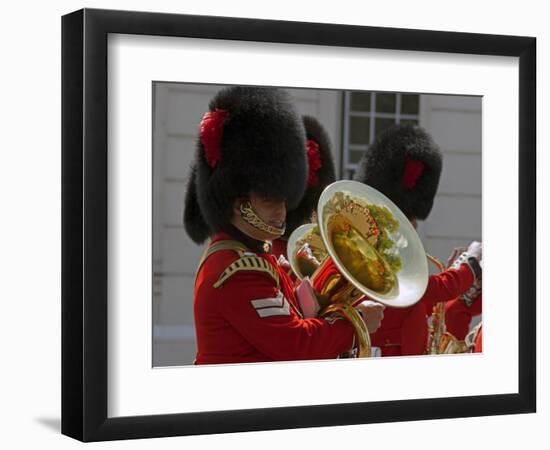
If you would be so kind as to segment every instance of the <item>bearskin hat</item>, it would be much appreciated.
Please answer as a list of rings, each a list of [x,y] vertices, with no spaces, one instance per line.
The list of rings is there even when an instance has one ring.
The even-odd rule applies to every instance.
[[[304,195],[299,205],[294,209],[288,211],[287,215],[285,236],[289,236],[297,227],[309,221],[313,212],[316,211],[319,198],[325,187],[335,181],[336,178],[330,140],[326,131],[319,121],[315,117],[304,115],[302,118],[305,129],[307,142],[306,147],[308,166],[307,187]]]
[[[189,236],[197,243],[201,243],[212,234],[228,229],[235,200],[253,191],[267,198],[286,200],[288,208],[294,208],[300,201],[306,188],[307,170],[304,127],[288,93],[277,88],[229,87],[220,90],[210,103],[209,110],[202,119],[191,175],[187,189],[184,208],[184,225]]]
[[[396,204],[409,219],[425,220],[431,211],[439,182],[442,166],[442,156],[440,150],[431,137],[424,129],[415,125],[396,125],[382,132],[368,149],[361,159],[355,176],[355,180],[366,184],[380,191]]]
[[[196,181],[196,166],[192,165],[190,172],[190,176],[188,181],[184,204],[184,223],[186,231],[193,241],[197,243],[203,243],[211,234],[210,229],[203,217],[198,203]]]

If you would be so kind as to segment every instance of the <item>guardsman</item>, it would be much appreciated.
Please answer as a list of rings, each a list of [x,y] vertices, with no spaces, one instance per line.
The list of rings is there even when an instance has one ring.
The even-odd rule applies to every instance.
[[[316,214],[319,198],[325,187],[334,182],[336,178],[330,140],[328,134],[320,122],[312,116],[304,115],[302,118],[306,135],[306,151],[308,166],[307,183],[304,195],[298,206],[288,212],[287,217],[285,234],[280,238],[273,241],[273,254],[276,256],[282,255],[287,259],[287,240],[294,230],[300,226],[314,221]]]
[[[481,323],[477,326],[470,330],[472,318],[482,314],[482,289],[481,280],[479,280],[464,293],[457,298],[445,304],[445,318],[446,330],[458,339],[466,342],[467,346],[474,352],[481,352]]]
[[[361,160],[354,179],[380,191],[396,204],[416,228],[417,220],[426,220],[431,210],[439,182],[442,166],[442,156],[439,149],[428,133],[418,126],[406,125],[396,125],[383,132],[369,148]],[[482,275],[479,263],[481,255],[481,244],[474,242],[460,258],[456,260],[452,267],[436,275],[430,276],[425,294],[417,304],[407,308],[386,308],[381,326],[371,337],[372,345],[381,348],[382,356],[417,355],[425,353],[428,335],[427,315],[436,303],[455,299],[466,291]]]
[[[202,119],[195,158],[185,200],[184,223],[187,232],[196,243],[211,239],[197,271],[194,293],[194,314],[198,349],[195,364],[208,364],[335,358],[354,347],[354,327],[346,320],[335,317],[327,319],[303,319],[290,278],[278,265],[275,257],[271,253],[271,241],[283,235],[285,230],[286,209],[299,203],[306,187],[307,171],[304,127],[287,93],[271,88],[231,87],[221,90],[211,101],[209,111]],[[380,325],[381,311],[371,306],[359,306],[359,310],[369,330],[374,330]]]

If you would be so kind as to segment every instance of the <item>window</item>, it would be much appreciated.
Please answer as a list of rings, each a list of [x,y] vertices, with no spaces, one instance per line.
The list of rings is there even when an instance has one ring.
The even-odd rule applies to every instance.
[[[368,147],[383,130],[395,124],[417,124],[419,120],[419,95],[413,94],[365,92],[359,91],[346,91],[344,95],[343,121],[344,127],[343,137],[342,172],[343,178],[349,179],[353,177],[359,161]]]

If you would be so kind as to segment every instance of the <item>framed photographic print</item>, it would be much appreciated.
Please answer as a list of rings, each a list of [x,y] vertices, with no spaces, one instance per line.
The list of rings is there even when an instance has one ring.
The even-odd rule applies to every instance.
[[[535,62],[535,38],[322,24],[84,9],[62,17],[62,174],[63,178],[62,433],[84,441],[91,441],[535,412],[535,168]],[[197,213],[200,246],[189,237],[184,218],[190,186],[198,189],[199,212],[205,213],[201,182],[227,163],[214,158],[233,136],[235,152],[246,151],[248,126],[231,132],[227,117],[238,117],[241,99],[248,98],[243,111],[291,108],[282,135],[264,112],[254,134],[262,158],[244,152],[233,173],[258,173],[257,186],[283,166],[292,141],[321,152],[325,141],[309,136],[307,116],[321,124],[333,166],[332,180],[351,180],[385,190],[361,178],[365,154],[384,147],[383,139],[397,129],[424,130],[442,160],[427,214],[409,212],[396,196],[387,205],[394,216],[405,212],[399,222],[408,241],[420,238],[422,249],[444,262],[454,248],[482,240],[483,250],[465,270],[473,280],[483,271],[483,352],[470,353],[474,343],[456,354],[430,350],[423,333],[420,350],[408,351],[412,338],[393,338],[403,327],[371,333],[371,358],[328,357],[337,337],[331,335],[311,357],[285,343],[283,353],[270,353],[273,339],[244,337],[243,331],[216,341],[224,344],[235,338],[255,344],[240,350],[241,359],[203,350],[210,334],[196,324],[204,318],[196,310],[196,278],[201,280],[200,264],[218,212],[234,205],[220,204],[208,213],[208,226]],[[286,296],[247,298],[248,313],[260,321],[303,315]],[[329,164],[304,152],[303,181],[293,174],[297,164],[291,164],[280,192],[295,184],[304,187]],[[412,164],[406,157],[407,176],[399,179],[403,189],[412,189],[430,169],[431,159]],[[430,307],[419,314],[427,339],[433,338],[442,319]],[[238,199],[230,193],[249,178],[228,174],[214,198]],[[223,134],[212,148],[202,133],[214,122],[223,124]],[[406,250],[395,269],[397,284],[408,282],[400,274],[423,265],[407,263]],[[469,315],[464,334],[480,330],[481,310]],[[314,319],[319,326],[343,327],[346,321]],[[369,296],[386,304],[384,323],[393,313],[384,294]],[[281,154],[265,150],[282,141]],[[272,164],[270,172],[259,172],[263,164]],[[236,309],[231,313],[237,322],[243,315]],[[384,153],[380,161],[388,163],[391,153]],[[263,231],[279,228],[276,220]],[[382,253],[381,240],[371,244]],[[246,288],[234,282],[239,294]]]

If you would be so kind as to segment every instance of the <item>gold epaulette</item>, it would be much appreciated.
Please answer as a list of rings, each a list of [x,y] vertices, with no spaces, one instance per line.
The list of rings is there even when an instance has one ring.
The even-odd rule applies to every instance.
[[[246,246],[237,241],[231,240],[226,240],[217,242],[206,249],[200,261],[197,270],[197,274],[204,262],[213,254],[219,251],[226,250],[232,250],[236,252],[239,256],[243,256],[248,250]]]
[[[223,272],[213,286],[214,288],[218,288],[222,286],[224,282],[237,272],[244,271],[251,271],[267,273],[269,275],[274,279],[277,284],[278,289],[279,287],[279,277],[276,270],[269,262],[262,258],[254,255],[250,255],[245,253],[240,258],[229,265]]]

